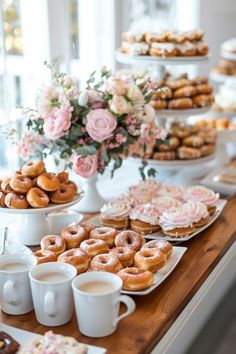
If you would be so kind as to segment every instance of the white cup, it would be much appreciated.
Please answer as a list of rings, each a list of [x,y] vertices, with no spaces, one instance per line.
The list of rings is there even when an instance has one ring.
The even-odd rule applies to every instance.
[[[30,285],[29,276],[29,272],[32,267],[36,264],[36,259],[33,255],[27,254],[20,254],[17,253],[13,254],[7,254],[0,256],[0,296],[1,308],[5,313],[13,315],[18,315],[27,313],[33,310],[33,305]]]
[[[121,295],[122,281],[118,276],[107,272],[89,272],[80,275],[75,278],[72,283],[77,318],[80,331],[85,335],[91,337],[103,337],[112,334],[116,329],[119,321],[135,311],[135,302],[129,296]],[[88,292],[79,290],[81,286],[92,282],[100,282],[98,281],[109,283],[112,287],[110,292],[104,293]],[[123,302],[127,308],[126,312],[119,316],[120,302]]]
[[[69,322],[72,316],[73,308],[73,299],[71,283],[73,278],[75,277],[77,273],[76,268],[69,264],[56,262],[52,262],[50,263],[44,263],[36,266],[29,272],[32,293],[33,301],[36,317],[38,322],[46,326],[59,326]],[[54,273],[61,275],[62,278],[65,277],[65,279],[49,280],[42,280]]]

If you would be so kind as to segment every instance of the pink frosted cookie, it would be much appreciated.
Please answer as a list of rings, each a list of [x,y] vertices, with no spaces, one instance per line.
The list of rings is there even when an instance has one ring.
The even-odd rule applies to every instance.
[[[178,207],[173,207],[164,211],[162,215],[161,214],[159,223],[161,227],[164,234],[173,237],[181,237],[189,234],[193,232],[194,231],[193,220],[190,214],[186,212],[182,205]]]
[[[180,187],[176,186],[171,186],[165,185],[167,186],[162,186],[158,191],[158,196],[166,196],[181,200],[183,199],[184,189]]]
[[[210,216],[207,208],[206,205],[198,201],[192,200],[190,200],[183,204],[183,208],[186,212],[186,213],[190,214],[191,217],[193,221],[194,226],[199,227],[200,227],[208,223],[209,221],[209,216]]]
[[[123,229],[128,227],[129,225],[129,216],[131,211],[131,207],[129,204],[120,202],[112,202],[114,203],[109,203],[104,205],[101,209],[100,220],[101,224],[108,227],[113,227],[117,229]]]
[[[183,204],[182,203],[181,201],[175,198],[166,196],[162,196],[164,197],[156,197],[152,199],[152,203],[156,205],[158,209],[161,214],[166,210],[172,207],[178,207]]]
[[[160,230],[159,221],[159,216],[160,214],[158,208],[153,204],[145,204],[141,205],[138,205],[132,210],[130,215],[131,223],[131,227],[134,231],[146,234],[155,232],[159,230]]]
[[[186,201],[191,200],[195,200],[201,202],[206,205],[211,216],[215,212],[216,208],[216,203],[220,197],[219,193],[216,193],[212,190],[203,186],[197,185],[193,186],[191,186],[187,188],[185,194],[184,193],[184,198]]]

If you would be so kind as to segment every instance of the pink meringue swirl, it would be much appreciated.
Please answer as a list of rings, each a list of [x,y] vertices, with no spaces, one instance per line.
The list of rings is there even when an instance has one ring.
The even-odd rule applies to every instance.
[[[127,204],[131,206],[134,206],[135,204],[135,199],[128,193],[127,193],[122,194],[115,198],[112,202],[113,203],[119,203],[117,204],[122,203]]]
[[[161,214],[159,223],[162,228],[167,231],[172,230],[176,228],[183,228],[187,227],[192,226],[193,220],[190,214],[186,212],[182,205],[178,207],[173,207],[164,211],[162,215]]]
[[[145,180],[140,182],[139,185],[140,186],[145,188],[149,188],[154,192],[155,192],[160,188],[161,184],[160,182],[153,179],[147,179]]]
[[[193,186],[191,186],[186,189],[186,194],[184,195],[184,199],[188,201],[189,200],[196,200],[201,202],[208,206],[214,206],[219,198],[220,197],[219,193],[216,193],[212,190],[203,186],[197,185]]]
[[[190,200],[182,205],[183,208],[190,216],[193,221],[193,222],[197,222],[204,218],[204,219],[208,217],[209,215],[208,209],[207,209],[206,205],[198,201],[192,200]]]
[[[159,216],[160,214],[158,208],[153,204],[145,204],[141,205],[137,205],[131,212],[130,217],[131,220],[139,220],[148,223],[152,225],[157,225],[159,222]]]
[[[152,203],[156,205],[160,213],[162,213],[166,210],[172,207],[177,207],[183,204],[182,203],[180,200],[179,200],[175,198],[167,196],[162,196],[164,197],[155,197],[152,199]]]
[[[182,200],[183,198],[184,189],[180,187],[176,186],[172,186],[166,185],[167,186],[162,186],[158,191],[158,195],[161,196],[167,196]]]
[[[124,219],[130,216],[131,208],[127,203],[106,203],[101,209],[101,216],[107,218],[111,218],[111,219],[115,218]]]
[[[145,186],[136,185],[129,188],[129,192],[132,198],[134,198],[135,202],[135,205],[141,204],[145,204],[151,202],[152,199],[155,194],[154,195],[154,191],[149,188]]]

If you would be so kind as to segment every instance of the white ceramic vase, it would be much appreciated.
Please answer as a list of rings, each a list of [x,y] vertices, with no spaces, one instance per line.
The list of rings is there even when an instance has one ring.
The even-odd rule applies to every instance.
[[[97,181],[97,174],[88,178],[81,178],[82,184],[82,188],[85,192],[84,196],[81,201],[73,206],[72,209],[78,212],[83,212],[94,213],[99,211],[103,205],[104,205],[105,201],[98,192],[96,183]]]

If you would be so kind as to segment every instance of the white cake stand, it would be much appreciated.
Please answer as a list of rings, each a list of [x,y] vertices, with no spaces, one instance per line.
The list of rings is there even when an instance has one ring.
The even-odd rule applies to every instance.
[[[77,203],[83,198],[84,192],[79,193],[71,202],[62,204],[49,204],[49,206],[45,208],[31,209],[18,209],[0,208],[0,214],[6,214],[9,216],[14,216],[14,218],[11,218],[7,225],[9,229],[8,240],[22,244],[26,245],[31,246],[39,245],[42,237],[50,233],[50,229],[47,217],[48,213],[62,209],[68,208]]]
[[[207,113],[210,109],[212,107],[203,107],[201,108],[182,109],[169,109],[157,110],[156,112],[156,116],[159,118],[165,119],[174,118],[176,120],[188,117],[200,115]]]

